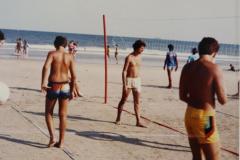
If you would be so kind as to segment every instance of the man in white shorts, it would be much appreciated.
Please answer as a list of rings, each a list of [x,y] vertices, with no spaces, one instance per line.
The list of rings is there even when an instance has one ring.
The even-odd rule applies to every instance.
[[[140,118],[140,104],[139,106],[140,101],[141,83],[140,72],[139,74],[141,61],[141,56],[140,56],[146,46],[145,42],[141,40],[137,40],[133,45],[133,47],[134,51],[128,55],[125,59],[125,62],[122,74],[123,88],[122,93],[122,97],[118,105],[118,109],[116,121],[116,124],[120,124],[121,115],[123,108],[124,105],[131,91],[132,91],[134,100],[134,107],[136,118],[136,126],[141,127],[146,127],[141,123]]]

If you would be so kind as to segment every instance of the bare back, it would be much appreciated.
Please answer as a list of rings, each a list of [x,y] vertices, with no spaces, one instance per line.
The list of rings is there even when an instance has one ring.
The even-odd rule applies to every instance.
[[[68,77],[69,69],[72,59],[72,56],[69,54],[65,52],[55,51],[53,51],[49,53],[52,59],[51,64],[50,74],[48,80],[54,82],[63,82],[68,81]]]
[[[191,106],[195,108],[201,109],[205,109],[206,110],[215,108],[215,95],[216,93],[218,99],[221,104],[225,102],[226,100],[225,94],[224,94],[222,73],[218,66],[215,64],[211,62],[200,59],[199,60],[191,63],[184,66],[181,77],[180,84],[180,98],[186,102]]]

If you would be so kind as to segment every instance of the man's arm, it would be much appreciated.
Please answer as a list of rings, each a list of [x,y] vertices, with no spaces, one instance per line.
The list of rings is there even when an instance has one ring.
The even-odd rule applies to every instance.
[[[177,71],[178,67],[178,63],[177,54],[175,57],[176,66],[175,71]]]
[[[225,96],[225,91],[223,83],[223,75],[221,69],[218,67],[216,67],[216,72],[214,78],[214,83],[213,81],[215,91],[217,96],[217,98],[220,104],[224,105],[227,101],[226,94]]]
[[[52,52],[49,52],[45,62],[42,69],[42,74],[41,85],[41,89],[42,91],[46,91],[47,87],[48,89],[47,84],[47,77],[48,79],[47,73],[49,68],[50,68],[53,58],[52,54],[50,53]]]
[[[168,58],[169,58],[168,54],[167,52],[164,63],[164,68],[163,66],[164,70],[165,70]]]
[[[129,65],[130,60],[130,56],[127,56],[125,59],[125,61],[122,73],[122,78],[123,86],[126,86],[126,82],[127,72]]]
[[[71,91],[71,97],[72,95],[71,99],[72,98],[79,96],[79,97],[82,96],[80,93],[79,87],[77,83],[77,76],[76,72],[77,74],[76,67],[76,62],[73,56],[69,56],[71,57],[70,66],[69,70],[70,68],[71,81],[70,85]]]
[[[185,65],[182,70],[181,76],[180,79],[179,90],[179,94],[180,100],[185,101],[183,102],[189,103],[188,93],[187,78],[186,69],[187,71],[186,67],[187,69],[186,65]]]

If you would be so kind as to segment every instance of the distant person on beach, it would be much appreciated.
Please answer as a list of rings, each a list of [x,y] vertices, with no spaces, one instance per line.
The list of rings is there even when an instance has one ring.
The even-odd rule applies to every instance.
[[[72,40],[68,43],[68,51],[70,55],[72,55],[74,60],[75,60],[77,51],[77,46],[78,46],[77,42],[76,42]],[[83,93],[80,93],[79,91],[78,95],[79,97],[83,97]],[[68,78],[71,79],[71,76]]]
[[[21,54],[22,46],[22,39],[21,38],[17,38],[16,41],[16,45],[15,50],[16,54]]]
[[[68,49],[69,53],[73,55],[75,59],[75,57],[77,52],[77,48],[78,44],[76,42],[72,41],[70,41],[68,45]]]
[[[197,48],[192,48],[191,53],[192,51],[192,56],[191,54],[188,58],[187,63],[190,63],[197,60],[198,58],[196,54],[197,52],[198,54]]]
[[[140,118],[140,103],[141,83],[140,73],[141,59],[141,54],[146,46],[145,42],[141,40],[137,40],[133,45],[133,47],[134,51],[128,55],[125,59],[125,62],[122,73],[122,80],[123,84],[122,93],[122,97],[118,105],[118,109],[116,121],[115,124],[120,124],[121,116],[122,110],[123,112],[123,107],[131,91],[132,91],[133,95],[134,103],[134,107],[136,119],[136,126],[141,127],[146,127],[141,123]]]
[[[46,122],[50,136],[50,140],[48,146],[49,147],[55,146],[56,147],[62,148],[64,143],[64,139],[66,124],[67,114],[67,110],[69,99],[71,99],[78,96],[78,92],[76,72],[76,66],[75,62],[73,58],[69,53],[65,52],[65,48],[67,45],[67,39],[61,36],[57,36],[54,42],[54,47],[55,45],[56,50],[49,52],[42,70],[42,74],[41,89],[42,91],[47,93],[46,98],[45,114]],[[53,121],[53,111],[57,100],[58,100],[59,104],[59,116],[60,122],[59,129],[60,131],[59,136],[59,140],[57,143],[55,140]],[[69,71],[71,75],[71,82],[69,82],[68,75]],[[50,76],[47,75],[49,68],[50,70]]]
[[[235,65],[230,64],[229,67],[230,67],[229,71],[238,72],[239,72],[239,69],[237,69],[233,66]]]
[[[240,80],[238,80],[238,84],[236,85],[238,85],[238,89],[237,93],[232,96],[236,96],[239,97],[240,93],[239,89],[240,91]]]
[[[107,56],[109,59],[110,61],[110,47],[111,46],[107,45]]]
[[[23,42],[23,52],[24,56],[28,56],[28,51],[29,45],[27,41],[25,39]]]
[[[172,88],[172,80],[171,73],[175,66],[175,70],[176,72],[178,68],[178,64],[177,55],[174,51],[174,46],[171,44],[169,44],[168,47],[169,50],[166,55],[164,66],[164,71],[167,66],[167,70],[168,76],[169,84],[167,88]]]
[[[193,156],[193,160],[202,159],[202,150],[204,155],[207,160],[219,160],[220,148],[218,130],[217,130],[215,114],[215,94],[220,104],[224,105],[227,99],[225,94],[223,82],[223,75],[220,67],[216,64],[214,62],[215,57],[219,49],[219,44],[214,38],[206,37],[201,40],[198,46],[199,53],[200,57],[197,61],[187,64],[183,67],[180,80],[180,88],[179,92],[180,100],[186,102],[188,106],[186,110],[185,117],[185,125],[188,135],[188,137]]]
[[[0,48],[3,44],[5,39],[5,37],[4,33],[0,30]]]
[[[118,45],[116,43],[115,48],[115,54],[116,64],[118,64]]]

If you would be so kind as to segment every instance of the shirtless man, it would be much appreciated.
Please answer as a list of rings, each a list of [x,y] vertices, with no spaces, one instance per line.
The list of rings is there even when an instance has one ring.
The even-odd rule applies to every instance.
[[[115,54],[116,64],[118,64],[118,45],[116,43],[115,48],[116,46],[115,50]]]
[[[110,61],[110,47],[111,46],[107,45],[107,56]]]
[[[77,43],[73,41],[70,41],[68,45],[68,49],[69,53],[73,55],[75,59],[75,57],[77,52]]]
[[[49,147],[55,146],[60,148],[63,147],[65,130],[66,126],[67,111],[67,107],[69,102],[69,99],[77,96],[78,88],[76,84],[77,83],[75,62],[73,58],[69,53],[65,52],[65,48],[67,45],[67,39],[61,36],[57,36],[54,42],[54,45],[56,49],[55,51],[49,51],[47,58],[43,67],[42,72],[41,91],[46,92],[45,115],[46,122],[49,132],[50,136],[50,140],[48,146]],[[59,127],[60,131],[59,141],[56,143],[54,135],[53,116],[54,107],[57,100],[59,104],[59,115],[60,123]],[[71,82],[69,83],[68,75],[69,71],[71,75]],[[50,74],[48,77],[48,71],[50,67]]]
[[[125,59],[125,62],[122,74],[122,80],[123,84],[122,97],[118,105],[118,109],[116,121],[116,124],[120,124],[121,115],[123,108],[124,105],[131,91],[132,91],[134,100],[134,107],[136,118],[136,126],[141,127],[145,127],[140,121],[140,104],[139,106],[140,101],[141,83],[140,75],[139,70],[140,72],[141,58],[140,56],[142,52],[143,52],[146,45],[142,40],[137,40],[133,45],[133,47],[134,51],[128,55]]]
[[[73,59],[76,60],[76,56],[77,50],[78,45],[76,41],[75,43],[72,39],[68,44],[68,51],[71,56],[72,54]],[[81,97],[83,97],[83,93],[78,92],[78,96]],[[79,91],[79,89],[77,85],[76,88],[77,86],[76,90]],[[69,76],[70,81],[71,80],[71,76]]]
[[[189,139],[190,146],[192,151],[193,160],[202,160],[201,152],[203,151],[206,160],[218,160],[220,151],[219,136],[217,130],[215,115],[215,93],[217,96],[217,98],[220,104],[224,105],[226,102],[226,98],[223,83],[223,77],[222,72],[218,65],[214,64],[214,59],[219,49],[219,43],[213,38],[207,37],[202,39],[198,46],[199,53],[200,57],[198,60],[185,65],[182,71],[180,81],[180,89],[179,91],[180,99],[188,104],[188,106],[185,115],[185,124]]]

